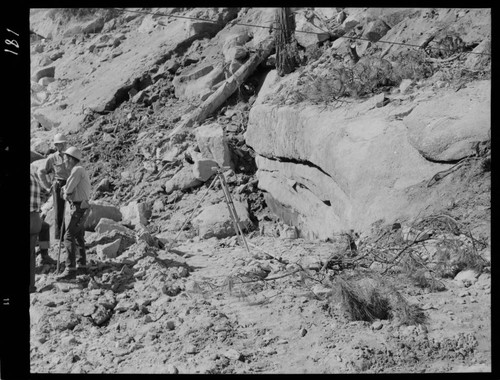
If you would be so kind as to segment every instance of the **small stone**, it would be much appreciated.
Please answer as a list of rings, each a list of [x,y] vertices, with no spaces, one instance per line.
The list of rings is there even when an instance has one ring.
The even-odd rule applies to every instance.
[[[371,328],[374,330],[379,330],[383,327],[383,323],[379,321],[375,321],[372,325]]]
[[[185,350],[184,352],[188,354],[194,354],[198,353],[198,351],[196,347],[192,344],[188,344],[185,346]]]
[[[307,334],[307,330],[304,328],[303,327],[300,331],[301,338],[302,337],[303,337]]]
[[[414,82],[410,79],[404,79],[401,83],[399,87],[401,94],[403,94],[407,93],[410,87],[413,83]]]
[[[262,353],[263,352],[268,355],[272,355],[277,354],[277,350],[275,348],[269,347],[265,347],[262,349]]]
[[[184,278],[182,277],[187,277],[189,274],[189,272],[187,268],[182,266],[180,267],[178,267],[177,270],[179,277]]]
[[[454,279],[458,284],[460,286],[468,287],[472,285],[477,282],[477,277],[478,279],[479,275],[476,271],[472,270],[465,270],[460,272],[456,275]]]
[[[89,302],[83,302],[85,303],[80,303],[77,307],[75,311],[75,314],[79,315],[88,316],[92,315],[94,313],[96,306],[93,304]]]
[[[435,308],[432,304],[428,303],[424,304],[421,308],[423,310],[435,309]]]
[[[231,348],[221,354],[231,360],[238,360],[242,357],[241,353],[236,350],[232,348]]]
[[[166,374],[178,374],[179,372],[179,370],[173,365],[170,364],[166,366],[165,371]]]
[[[321,284],[317,284],[313,286],[312,291],[315,295],[322,297],[325,297],[330,295],[334,292],[333,291],[331,288],[324,286]]]
[[[467,291],[463,291],[459,293],[459,297],[465,297],[470,295],[471,294]]]
[[[175,325],[174,321],[170,320],[168,322],[167,320],[166,326],[168,330],[173,330],[175,329]]]
[[[64,337],[61,339],[61,343],[64,347],[64,345],[71,345],[72,343],[76,343],[75,337],[71,335],[69,336]]]

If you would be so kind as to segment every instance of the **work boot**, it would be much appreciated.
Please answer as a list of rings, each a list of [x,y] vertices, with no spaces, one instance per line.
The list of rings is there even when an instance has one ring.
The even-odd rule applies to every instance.
[[[66,268],[63,273],[58,276],[57,275],[57,280],[71,280],[76,278],[76,268]]]
[[[44,265],[53,265],[57,263],[57,261],[51,258],[48,253],[48,250],[42,250],[40,251],[41,257],[41,264]]]

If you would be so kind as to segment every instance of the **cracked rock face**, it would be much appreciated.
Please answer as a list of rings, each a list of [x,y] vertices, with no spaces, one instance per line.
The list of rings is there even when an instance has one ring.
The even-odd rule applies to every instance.
[[[457,160],[472,154],[474,144],[488,140],[491,126],[489,100],[489,81],[482,81],[458,92],[449,90],[424,95],[426,100],[410,100],[404,107],[389,103],[382,108],[373,107],[371,99],[352,108],[347,105],[341,108],[319,112],[319,107],[312,106],[280,107],[264,104],[254,106],[251,111],[246,136],[247,143],[258,153],[256,160],[260,188],[270,193],[272,210],[289,223],[297,226],[302,236],[323,239],[342,228],[362,229],[382,217],[388,219],[404,212],[413,201],[406,196],[408,189],[431,178],[438,171],[447,169]],[[454,106],[445,108],[448,98],[446,94],[450,94]],[[416,108],[402,114],[398,109],[408,110],[408,103]],[[395,119],[390,114],[407,115]]]

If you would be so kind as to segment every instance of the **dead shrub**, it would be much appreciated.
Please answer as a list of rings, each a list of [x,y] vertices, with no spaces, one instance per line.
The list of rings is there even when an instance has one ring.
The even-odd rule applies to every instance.
[[[452,33],[444,36],[440,38],[437,38],[431,42],[425,50],[427,55],[433,58],[444,59],[448,58],[457,53],[463,52],[465,49],[465,44],[458,34]]]
[[[359,320],[366,321],[372,321],[376,319],[376,317],[373,312],[376,308],[371,303],[372,300],[366,298],[366,293],[354,284],[347,281],[342,280],[337,282],[340,287],[340,291],[342,303],[342,306],[348,318],[353,321]],[[381,299],[377,297],[379,301]]]
[[[442,291],[446,289],[444,283],[440,281],[433,276],[424,270],[418,270],[411,275],[412,280],[414,285],[420,288],[424,289],[428,289],[432,292]]]
[[[307,59],[307,63],[309,64],[319,59],[323,54],[323,49],[314,43],[313,45],[308,46],[305,50],[304,55]]]
[[[400,83],[404,79],[420,80],[431,77],[434,73],[434,70],[432,64],[426,61],[427,54],[421,50],[410,50],[401,52],[395,57],[394,61],[395,65],[394,66],[393,79],[396,83]]]
[[[410,304],[401,294],[394,289],[390,292],[393,295],[391,305],[391,317],[397,318],[400,323],[404,325],[414,325],[423,324],[427,323],[428,319],[423,310],[419,306],[414,304]]]
[[[459,271],[471,269],[477,271],[475,272],[481,273],[486,265],[485,259],[479,254],[473,250],[467,249],[461,249],[458,254],[455,264]]]
[[[349,72],[344,69],[335,69],[323,76],[314,76],[304,87],[302,92],[305,98],[315,104],[328,103],[348,94],[349,92],[347,87],[349,82]]]
[[[360,96],[374,92],[378,88],[384,86],[389,86],[394,84],[393,77],[393,68],[391,63],[387,60],[376,57],[367,56],[360,59],[352,68],[352,82],[350,86],[350,91],[352,96]]]
[[[377,319],[389,319],[396,318],[403,324],[412,325],[425,323],[426,317],[421,308],[416,305],[409,304],[407,300],[400,294],[395,287],[387,283],[387,281],[380,278],[370,277],[368,281],[359,281],[343,279],[339,276],[336,280],[340,294],[341,305],[349,320],[359,320],[371,322]]]
[[[487,264],[486,260],[472,248],[465,246],[459,246],[456,242],[455,244],[448,242],[449,244],[439,249],[436,255],[437,262],[436,266],[436,270],[439,275],[444,278],[454,278],[460,271],[470,269],[474,270],[481,273]],[[451,252],[455,253],[452,258]]]
[[[301,89],[304,98],[316,104],[323,103],[328,103],[343,97],[349,96],[356,98],[375,92],[379,87],[394,85],[392,69],[392,65],[389,61],[375,57],[364,57],[353,66],[336,65],[319,73],[313,73],[302,76],[300,81]]]

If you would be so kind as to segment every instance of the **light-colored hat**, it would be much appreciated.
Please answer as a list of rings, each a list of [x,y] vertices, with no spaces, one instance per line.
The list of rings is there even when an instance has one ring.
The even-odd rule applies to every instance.
[[[82,156],[82,155],[81,151],[77,148],[72,146],[73,147],[70,147],[63,153],[77,159],[79,161],[81,160]]]
[[[66,143],[67,141],[64,135],[60,133],[59,133],[54,136],[54,143]]]

